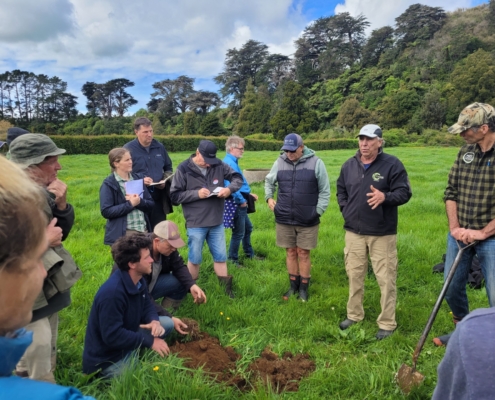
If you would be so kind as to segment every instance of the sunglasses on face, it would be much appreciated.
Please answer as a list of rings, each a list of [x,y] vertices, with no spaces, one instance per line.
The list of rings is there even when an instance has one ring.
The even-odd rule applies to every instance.
[[[297,149],[293,151],[289,150],[284,150],[285,153],[291,153],[291,154],[296,152],[297,150]]]

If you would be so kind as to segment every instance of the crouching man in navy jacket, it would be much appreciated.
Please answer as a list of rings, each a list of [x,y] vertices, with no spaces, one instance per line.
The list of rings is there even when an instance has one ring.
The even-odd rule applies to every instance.
[[[125,367],[131,363],[140,347],[147,347],[157,352],[162,357],[169,354],[169,348],[163,338],[171,333],[175,329],[180,333],[185,334],[186,325],[176,318],[171,318],[167,316],[159,317],[148,293],[146,281],[143,276],[151,273],[153,259],[150,253],[151,242],[147,234],[137,233],[132,235],[121,237],[112,245],[112,255],[119,269],[113,273],[97,292],[90,314],[86,333],[83,357],[83,371],[89,374],[100,370],[101,375],[105,377],[113,377],[122,373]]]

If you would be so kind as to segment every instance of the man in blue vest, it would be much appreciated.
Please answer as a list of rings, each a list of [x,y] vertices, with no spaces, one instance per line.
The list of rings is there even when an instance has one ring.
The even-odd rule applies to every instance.
[[[292,132],[285,137],[281,155],[275,162],[270,172],[265,179],[265,198],[269,207],[275,213],[276,229],[276,242],[278,246],[286,249],[286,263],[290,281],[290,287],[283,297],[285,301],[292,295],[298,293],[300,299],[304,302],[308,300],[308,289],[311,267],[310,250],[316,248],[320,218],[328,206],[330,194],[329,178],[323,161],[316,156],[314,151],[304,146],[301,136]],[[279,187],[276,202],[274,198],[277,182]]]

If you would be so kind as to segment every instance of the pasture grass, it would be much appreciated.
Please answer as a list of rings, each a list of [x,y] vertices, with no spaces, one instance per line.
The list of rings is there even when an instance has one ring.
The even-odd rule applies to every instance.
[[[375,339],[377,328],[375,321],[380,311],[380,293],[374,276],[370,273],[365,282],[365,321],[345,331],[339,331],[338,323],[345,318],[348,286],[343,259],[344,236],[343,221],[336,200],[335,182],[344,161],[355,153],[349,150],[317,152],[327,167],[331,183],[331,203],[321,222],[318,248],[312,251],[312,277],[309,303],[302,303],[292,298],[287,302],[282,301],[282,295],[288,287],[288,277],[285,266],[285,250],[275,247],[275,225],[273,215],[263,200],[257,203],[257,212],[250,215],[255,228],[252,237],[254,251],[267,256],[264,261],[242,260],[246,268],[238,269],[229,264],[229,272],[233,275],[236,299],[232,300],[225,295],[213,272],[211,256],[205,248],[198,285],[207,291],[208,303],[197,307],[188,295],[176,315],[196,319],[202,330],[218,338],[224,346],[232,346],[242,357],[237,364],[238,372],[247,375],[247,367],[267,346],[280,355],[285,351],[309,353],[316,364],[316,371],[301,381],[299,392],[276,395],[274,390],[259,385],[247,392],[213,382],[200,371],[189,371],[176,356],[162,358],[147,350],[137,367],[121,377],[110,382],[92,380],[81,373],[81,361],[86,323],[95,293],[108,276],[112,263],[109,247],[103,244],[105,220],[99,213],[99,186],[109,172],[107,157],[103,155],[78,155],[62,157],[59,177],[68,184],[68,197],[76,212],[75,226],[65,244],[83,271],[83,277],[72,289],[72,306],[60,312],[59,351],[56,377],[59,384],[75,386],[98,399],[231,399],[235,398],[256,399],[294,398],[301,399],[394,399],[403,398],[393,378],[402,363],[411,364],[411,356],[443,283],[442,276],[432,274],[432,266],[440,261],[446,245],[447,222],[442,199],[448,173],[458,149],[454,148],[392,148],[385,151],[399,157],[408,170],[414,197],[399,210],[398,254],[399,258],[397,315],[398,329],[390,338],[379,342]],[[448,307],[444,304],[441,309],[419,360],[418,370],[426,376],[424,384],[409,395],[411,399],[430,398],[436,383],[436,368],[446,349],[433,347],[431,337],[451,331],[452,325]],[[250,152],[249,148],[240,163],[242,168],[270,168],[279,153],[270,151]],[[467,289],[472,308],[487,307],[486,292]],[[177,207],[169,218],[178,224],[185,239],[185,226],[181,208]],[[188,157],[190,153],[172,153],[174,167]],[[263,184],[252,184],[252,191],[264,197]],[[187,248],[179,251],[187,260]],[[230,242],[230,229],[226,240]]]

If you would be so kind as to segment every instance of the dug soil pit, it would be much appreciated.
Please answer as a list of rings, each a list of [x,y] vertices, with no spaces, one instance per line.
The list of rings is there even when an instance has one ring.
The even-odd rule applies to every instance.
[[[263,351],[260,358],[252,362],[247,369],[250,382],[236,373],[236,361],[242,357],[231,347],[222,347],[218,339],[210,336],[206,333],[200,331],[198,323],[191,319],[181,319],[188,327],[189,334],[181,340],[170,346],[171,352],[185,359],[184,365],[194,370],[202,367],[203,371],[219,382],[223,382],[237,387],[242,390],[248,390],[260,381],[270,386],[279,393],[283,391],[297,391],[299,387],[299,381],[315,370],[315,363],[310,359],[308,354],[294,354],[287,352],[280,358],[268,348]]]
[[[299,382],[302,378],[307,376],[316,369],[315,362],[310,359],[308,354],[299,354],[295,355],[286,351],[280,359],[277,354],[272,352],[269,348],[265,348],[265,350],[261,353],[261,357],[249,365],[249,370],[265,384],[270,386],[279,393],[283,391],[297,391],[299,387]]]

